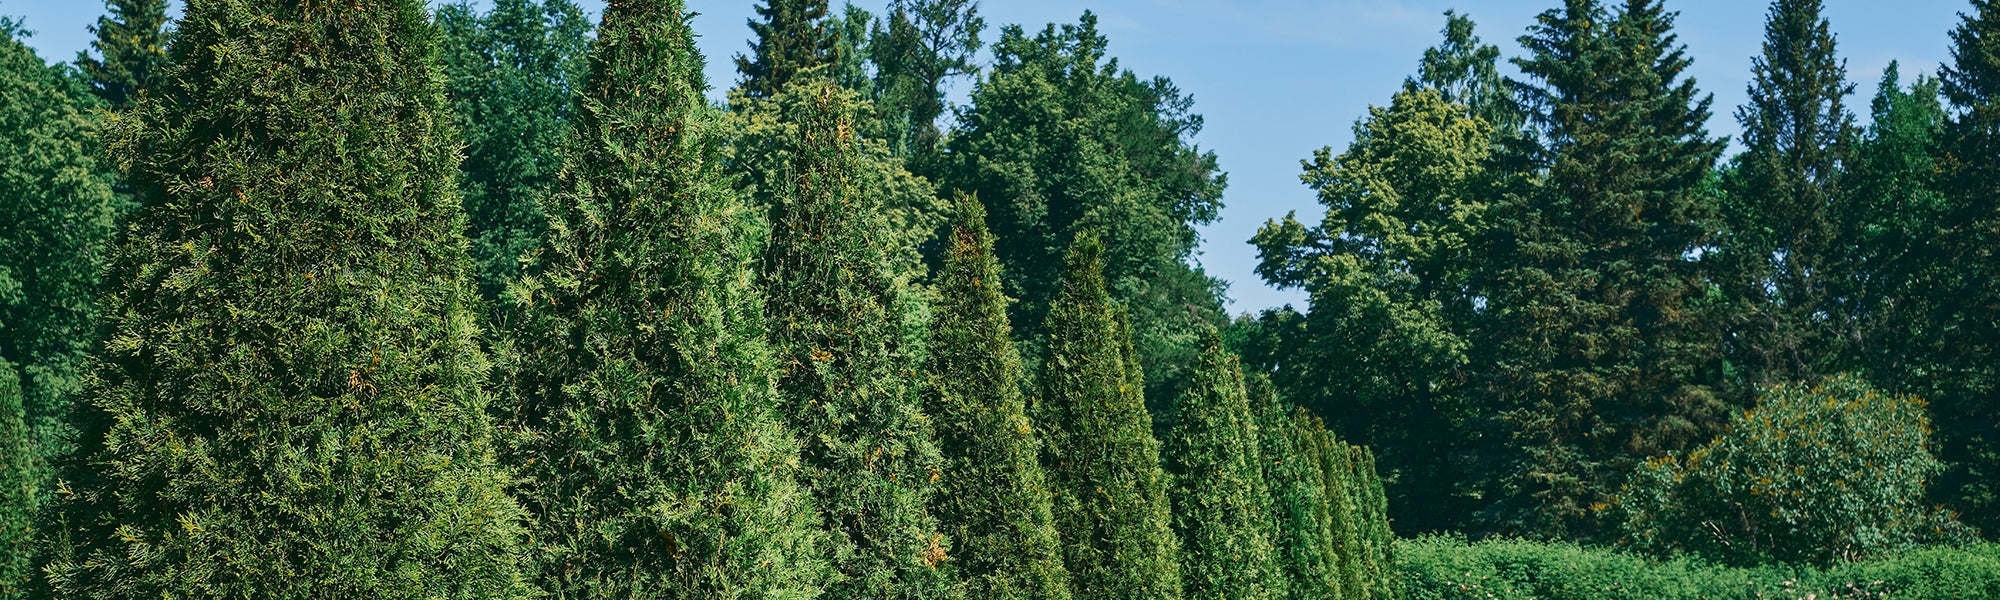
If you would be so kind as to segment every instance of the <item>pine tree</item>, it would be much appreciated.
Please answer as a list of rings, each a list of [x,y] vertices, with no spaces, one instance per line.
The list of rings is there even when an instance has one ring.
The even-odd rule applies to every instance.
[[[1929,374],[1936,389],[1928,394],[1937,417],[1940,457],[1950,466],[1935,488],[1974,525],[1989,531],[2000,528],[2000,254],[2000,175],[2000,0],[1972,0],[1972,9],[1953,32],[1953,60],[1940,73],[1941,87],[1952,113],[1945,130],[1943,170],[1946,174],[1945,188],[1950,204],[1936,242],[1943,250],[1941,269],[1950,269],[1953,276],[1939,281],[1931,330],[1941,333],[1930,345],[1936,357]]]
[[[894,0],[884,23],[878,27],[870,45],[870,56],[877,68],[875,87],[885,123],[901,125],[888,134],[903,140],[899,146],[905,156],[915,157],[920,164],[930,165],[942,136],[937,120],[946,112],[945,85],[953,78],[976,75],[978,68],[975,58],[981,46],[980,34],[985,28],[985,20],[978,16],[979,0]]]
[[[1443,41],[1437,46],[1425,50],[1416,76],[1406,79],[1405,90],[1413,91],[1425,88],[1435,89],[1443,101],[1461,106],[1472,116],[1482,120],[1498,135],[1512,135],[1518,133],[1524,121],[1514,94],[1498,67],[1499,47],[1485,44],[1475,34],[1475,22],[1468,16],[1447,9]]]
[[[993,238],[986,228],[984,207],[974,198],[961,195],[937,290],[939,299],[929,349],[928,413],[936,420],[944,463],[933,512],[958,549],[955,569],[959,579],[967,584],[967,598],[1066,600],[1072,596],[1051,516],[1051,496],[1040,461],[1041,444],[1027,418],[1022,365],[1010,338],[999,265],[992,253]]]
[[[735,56],[735,64],[743,79],[739,87],[747,98],[764,99],[779,94],[799,75],[815,68],[839,63],[837,51],[839,31],[828,27],[828,0],[763,0],[763,5],[755,9],[759,19],[751,19],[748,24],[756,37],[751,44],[752,54]]]
[[[1076,599],[1153,598],[1172,600],[1182,597],[1177,540],[1171,529],[1165,475],[1161,467],[1159,444],[1128,358],[1130,343],[1119,310],[1107,293],[1102,260],[1103,246],[1094,233],[1081,233],[1065,258],[1064,280],[1048,316],[1049,358],[1035,417],[1038,427],[1047,434],[1044,459],[1055,494],[1054,515]]]
[[[84,377],[86,356],[97,342],[95,301],[116,218],[115,199],[99,149],[100,122],[90,114],[102,106],[66,66],[50,66],[21,40],[26,35],[11,21],[0,17],[0,149],[0,222],[0,359],[16,368],[28,438],[39,455],[32,464],[47,466],[73,449],[73,429],[68,418]],[[35,480],[46,484],[48,474],[38,465]]]
[[[111,263],[105,313],[108,340],[85,394],[96,407],[84,421],[84,458],[66,470],[63,530],[52,532],[50,576],[59,597],[115,600],[170,597],[343,598],[522,598],[529,594],[516,566],[520,511],[504,492],[508,476],[496,466],[486,397],[479,388],[488,366],[479,349],[460,203],[453,180],[457,158],[428,9],[421,0],[355,0],[332,5],[273,0],[190,3],[174,39],[164,83],[116,135],[114,149],[142,203]]]
[[[820,507],[825,528],[836,535],[833,566],[838,575],[828,592],[833,598],[955,598],[962,593],[947,574],[948,543],[926,511],[942,466],[930,420],[921,412],[915,373],[921,366],[922,353],[906,341],[903,329],[912,293],[891,262],[878,196],[863,188],[863,147],[851,118],[852,93],[827,80],[801,80],[775,99],[782,121],[797,125],[791,137],[781,141],[787,159],[770,210],[770,246],[763,257],[763,278],[770,317],[770,335],[780,371],[779,388],[788,418],[803,440],[804,477]]]
[[[706,101],[703,63],[680,0],[626,0],[610,3],[592,53],[574,140],[557,194],[546,204],[551,225],[524,278],[503,299],[515,363],[502,365],[516,395],[510,425],[522,432],[510,456],[524,478],[519,495],[534,519],[531,563],[540,586],[560,598],[749,598],[812,597],[825,583],[819,524],[797,477],[798,445],[780,420],[741,201],[722,174],[717,150],[724,124]]]
[[[1832,317],[1841,311],[1827,289],[1840,243],[1833,214],[1843,194],[1841,185],[1855,131],[1844,97],[1853,93],[1819,0],[1776,0],[1771,4],[1762,55],[1753,59],[1748,103],[1736,112],[1748,151],[1738,157],[1722,214],[1727,230],[1721,241],[1722,280],[1732,301],[1730,358],[1744,374],[1738,393],[1750,393],[1758,387],[1808,378],[1839,368],[1837,348],[1845,324]]]
[[[91,91],[115,111],[131,110],[141,95],[159,84],[167,63],[168,19],[169,0],[104,0],[108,14],[100,17],[88,30],[97,38],[90,43],[98,57],[80,53],[76,62],[90,82]]]
[[[1010,312],[1031,371],[1039,372],[1047,316],[1060,286],[1064,250],[1080,231],[1102,231],[1105,273],[1115,298],[1129,309],[1150,399],[1168,402],[1198,356],[1201,330],[1226,325],[1217,282],[1189,261],[1199,242],[1198,227],[1216,220],[1226,182],[1213,153],[1199,151],[1190,140],[1201,131],[1202,117],[1191,113],[1193,102],[1166,78],[1141,79],[1109,58],[1095,15],[1086,12],[1076,25],[1050,26],[1031,36],[1019,27],[1006,27],[994,47],[993,68],[976,84],[971,101],[948,145],[952,164],[939,178],[944,187],[975,193],[987,203],[1001,261],[1014,267],[1005,272],[1007,288],[1019,297]]]
[[[1327,561],[1333,551],[1322,512],[1326,493],[1316,457],[1316,446],[1280,401],[1272,384],[1262,372],[1252,372],[1246,375],[1246,387],[1252,415],[1256,418],[1263,460],[1263,476],[1268,485],[1271,500],[1267,518],[1277,568],[1286,578],[1289,597],[1295,600],[1336,600],[1340,589],[1337,568]]]
[[[21,389],[15,366],[0,358],[0,600],[20,600],[25,598],[34,574],[32,567],[34,517],[38,511],[37,493],[38,479],[35,467],[37,453],[29,437],[24,417]]]
[[[1482,427],[1503,446],[1486,484],[1491,503],[1483,512],[1484,529],[1544,537],[1589,538],[1597,530],[1597,514],[1621,476],[1641,460],[1709,439],[1728,412],[1711,385],[1719,368],[1700,302],[1707,286],[1693,252],[1705,239],[1713,203],[1701,189],[1724,146],[1705,132],[1711,98],[1699,97],[1693,79],[1682,79],[1690,61],[1672,33],[1673,16],[1655,0],[1628,0],[1613,17],[1594,0],[1568,0],[1564,8],[1547,11],[1523,43],[1531,54],[1517,63],[1530,80],[1516,86],[1532,110],[1546,172],[1537,186],[1497,207],[1492,268],[1480,284],[1492,292],[1474,348],[1480,349],[1479,412],[1499,419]]]
[[[553,192],[562,163],[561,148],[574,122],[574,98],[584,73],[591,24],[571,0],[496,0],[488,13],[476,14],[468,1],[440,7],[436,17],[444,34],[442,56],[456,123],[467,143],[459,182],[470,224],[471,251],[482,297],[496,301],[507,282],[520,275],[522,256],[537,246],[546,223],[539,204]]]
[[[1219,334],[1211,332],[1199,364],[1195,366],[1190,386],[1174,403],[1176,417],[1164,449],[1175,528],[1181,542],[1181,575],[1186,597],[1253,600],[1286,598],[1288,591],[1276,569],[1265,510],[1270,503],[1263,484],[1263,459],[1237,359],[1223,349]]]

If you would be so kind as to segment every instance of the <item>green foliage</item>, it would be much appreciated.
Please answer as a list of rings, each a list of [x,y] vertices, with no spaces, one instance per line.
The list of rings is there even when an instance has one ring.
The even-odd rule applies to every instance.
[[[758,18],[748,21],[756,40],[750,42],[751,54],[735,56],[735,64],[743,79],[738,89],[746,99],[764,99],[774,96],[785,90],[800,74],[822,67],[839,63],[839,30],[828,27],[828,0],[763,0],[762,5],[755,8]]]
[[[1771,562],[1826,564],[1835,561],[1853,561],[1930,543],[1955,541],[1966,536],[1949,516],[1925,504],[1926,486],[1942,467],[1928,451],[1930,425],[1921,399],[1883,394],[1856,377],[1837,376],[1810,387],[1796,384],[1769,388],[1756,407],[1733,418],[1728,433],[1684,456],[1651,460],[1634,474],[1618,501],[1628,544],[1644,552],[1666,557],[1686,553],[1735,564]]]
[[[904,337],[914,292],[898,273],[891,255],[894,231],[882,220],[879,199],[869,188],[867,149],[853,127],[853,93],[824,79],[802,79],[775,100],[778,122],[791,124],[776,141],[782,161],[771,180],[770,244],[763,257],[763,279],[770,318],[770,337],[781,375],[778,384],[788,418],[803,440],[804,477],[835,540],[833,566],[838,576],[827,592],[835,598],[954,598],[963,593],[942,566],[949,557],[947,543],[926,511],[942,465],[930,420],[921,412],[917,382],[924,354]]]
[[[88,30],[97,37],[90,43],[98,57],[80,53],[76,61],[89,83],[92,92],[114,111],[131,111],[143,93],[157,87],[167,64],[168,18],[169,0],[105,0],[106,12]]]
[[[1525,120],[1513,92],[1498,67],[1499,47],[1483,44],[1474,32],[1476,26],[1471,17],[1447,9],[1443,41],[1437,46],[1426,50],[1420,62],[1418,74],[1405,81],[1405,90],[1435,89],[1444,101],[1464,107],[1470,116],[1485,122],[1497,134],[1518,134]]]
[[[1168,491],[1172,502],[1174,527],[1181,540],[1181,575],[1186,597],[1257,600],[1288,598],[1288,583],[1276,564],[1266,512],[1271,503],[1262,473],[1264,462],[1257,424],[1251,413],[1238,360],[1223,348],[1219,334],[1210,333],[1199,363],[1195,366],[1189,387],[1174,403],[1176,418],[1165,441],[1164,458],[1172,482]]]
[[[1048,361],[1034,418],[1046,441],[1044,461],[1055,493],[1054,515],[1076,599],[1153,598],[1172,600],[1182,597],[1178,542],[1171,528],[1166,476],[1161,467],[1160,450],[1138,381],[1142,375],[1128,359],[1131,347],[1121,311],[1106,291],[1101,241],[1087,231],[1079,236],[1064,259],[1064,278],[1048,318]]]
[[[1835,218],[1844,199],[1843,181],[1857,132],[1844,100],[1853,91],[1819,0],[1773,0],[1761,56],[1753,58],[1749,102],[1735,113],[1743,127],[1746,152],[1736,157],[1721,208],[1722,228],[1716,246],[1717,280],[1731,303],[1724,326],[1733,332],[1724,348],[1746,394],[1759,387],[1821,375],[1836,367],[1843,330],[1841,298],[1828,296],[1829,280],[1839,276],[1837,251],[1843,244]]]
[[[1933,336],[1916,351],[1934,356],[1921,372],[1929,385],[1922,391],[1933,403],[1941,458],[1950,466],[1939,482],[1940,493],[1981,528],[2000,529],[2000,255],[2000,143],[2000,0],[1975,0],[1953,33],[1953,59],[1940,73],[1941,90],[1952,110],[1945,127],[1941,167],[1950,204],[1932,242],[1938,249],[1936,269],[1941,275],[1931,282],[1933,322],[1923,324]]]
[[[117,131],[114,149],[143,205],[111,260],[104,318],[108,339],[84,395],[95,407],[84,422],[84,456],[66,469],[61,520],[49,527],[50,577],[58,597],[101,599],[200,597],[269,598],[523,598],[530,594],[516,567],[520,511],[505,492],[508,476],[495,465],[475,307],[456,185],[457,144],[434,55],[438,37],[423,1],[359,0],[332,5],[272,0],[191,3],[175,36],[164,82]]]
[[[926,411],[936,420],[943,459],[938,491],[933,498],[933,514],[959,549],[953,562],[957,577],[967,585],[967,598],[1066,600],[1072,597],[1053,521],[1050,488],[1039,460],[1042,446],[1027,416],[1022,365],[1011,340],[999,264],[991,252],[994,241],[985,224],[985,211],[976,198],[960,196],[937,288],[939,299],[930,337]]]
[[[1939,144],[1945,118],[1936,78],[1921,77],[1905,90],[1897,64],[1890,63],[1872,102],[1871,124],[1857,144],[1846,188],[1853,198],[1838,212],[1839,236],[1852,241],[1839,266],[1844,275],[1829,294],[1850,299],[1847,359],[1860,367],[1870,380],[1890,389],[1916,389],[1927,380],[1922,374],[1925,360],[1918,348],[1924,348],[1933,278],[1949,274],[1930,252],[1931,240],[1948,207],[1938,168]]]
[[[51,67],[20,39],[24,35],[13,22],[0,17],[0,149],[0,224],[0,361],[11,363],[18,383],[30,445],[39,455],[33,463],[46,466],[74,449],[70,408],[83,383],[86,356],[95,344],[98,312],[94,305],[116,218],[115,197],[99,153],[100,120],[92,114],[100,105],[67,67]],[[36,480],[46,479],[47,473],[37,472]]]
[[[943,135],[937,122],[947,108],[944,85],[950,79],[977,74],[976,55],[981,46],[980,34],[985,28],[985,20],[978,16],[978,0],[894,0],[884,24],[878,27],[869,44],[869,55],[876,68],[874,86],[887,137],[900,156],[912,156],[928,166]]]
[[[523,478],[518,494],[534,519],[531,561],[541,587],[560,598],[813,598],[826,577],[819,521],[798,481],[798,444],[780,419],[745,223],[747,208],[722,174],[718,145],[729,133],[726,122],[704,99],[703,65],[681,1],[647,0],[611,4],[591,56],[577,127],[559,192],[546,206],[552,226],[523,278],[502,302],[510,328],[502,366],[511,384],[509,427],[519,432],[509,457]]]
[[[1316,434],[1299,425],[1278,398],[1273,386],[1262,373],[1252,372],[1246,375],[1247,398],[1258,428],[1263,478],[1271,500],[1266,512],[1277,572],[1284,575],[1289,598],[1296,600],[1334,600],[1340,598],[1338,556],[1324,511],[1327,495],[1321,470],[1318,466]]]
[[[581,10],[569,0],[496,0],[488,13],[477,14],[468,0],[440,7],[436,17],[443,36],[441,55],[455,122],[466,143],[459,183],[470,225],[471,250],[482,297],[496,301],[507,283],[520,275],[522,256],[537,246],[546,223],[540,205],[554,190],[563,161],[561,149],[574,123],[574,96],[582,81],[591,27]]]
[[[1775,566],[1748,568],[1719,567],[1686,558],[1655,562],[1617,551],[1585,548],[1565,543],[1544,544],[1518,540],[1497,540],[1468,544],[1462,538],[1428,537],[1398,543],[1396,568],[1401,572],[1408,600],[1595,600],[1605,598],[1642,598],[1666,600],[1789,598],[1936,600],[1992,597],[2000,592],[2000,545],[1923,550],[1876,561],[1841,565],[1827,569]]]
[[[0,600],[23,600],[33,578],[33,534],[38,507],[37,496],[39,484],[36,466],[38,455],[26,427],[19,378],[13,365],[0,358]]]
[[[1646,457],[1662,455],[1709,438],[1728,412],[1711,387],[1717,343],[1702,316],[1706,282],[1693,256],[1713,207],[1702,186],[1724,145],[1704,132],[1710,98],[1698,98],[1694,80],[1681,78],[1691,63],[1671,32],[1674,17],[1655,0],[1629,0],[1613,15],[1594,0],[1568,0],[1565,7],[1544,12],[1523,42],[1530,55],[1516,62],[1529,79],[1518,87],[1530,108],[1545,168],[1534,186],[1494,207],[1493,265],[1480,286],[1490,295],[1473,347],[1480,350],[1475,411],[1494,420],[1474,427],[1491,432],[1501,463],[1485,470],[1483,528],[1520,534],[1573,539],[1596,535],[1599,511],[1621,476]]]
[[[1322,500],[1317,508],[1324,544],[1320,549],[1327,562],[1328,575],[1333,582],[1329,596],[1353,600],[1384,600],[1398,597],[1396,575],[1390,565],[1391,545],[1395,539],[1386,517],[1385,499],[1371,452],[1364,448],[1348,445],[1324,428],[1318,417],[1302,409],[1292,416],[1293,427],[1305,438],[1304,448],[1317,471]]]
[[[1167,401],[1198,354],[1203,328],[1225,326],[1217,282],[1188,263],[1199,241],[1196,228],[1216,220],[1226,179],[1219,171],[1214,154],[1201,152],[1187,141],[1201,129],[1201,117],[1189,113],[1193,103],[1165,78],[1144,81],[1106,57],[1106,39],[1098,33],[1096,16],[1086,12],[1077,25],[1050,26],[1031,37],[1019,27],[1006,27],[995,47],[993,68],[976,86],[949,145],[953,163],[943,187],[975,193],[987,203],[1001,261],[1008,266],[1006,287],[1019,297],[1010,314],[1027,355],[1039,358],[1052,301],[1059,292],[1063,252],[1080,231],[1101,231],[1108,290],[1129,309],[1149,397]]]
[[[852,177],[856,179],[855,190],[866,195],[879,216],[879,230],[874,232],[899,277],[911,282],[921,281],[927,276],[923,250],[936,244],[938,235],[951,217],[952,205],[937,195],[937,186],[927,179],[910,173],[907,161],[896,155],[883,139],[866,137],[866,129],[856,126],[852,133],[856,136]],[[793,117],[809,109],[808,104],[822,101],[809,94],[793,92],[757,100],[737,92],[731,98],[734,135],[727,149],[728,169],[759,207],[768,212],[783,201],[783,195],[797,183],[791,179],[796,144],[805,134],[802,122]],[[835,111],[852,124],[864,123],[876,109],[850,88],[826,96],[824,109]],[[927,336],[921,323],[912,326],[918,338]],[[810,75],[817,76],[828,73],[823,69]]]
[[[1343,437],[1389,448],[1388,469],[1404,477],[1395,505],[1410,508],[1409,516],[1420,530],[1446,527],[1452,511],[1434,510],[1463,476],[1451,463],[1460,440],[1446,412],[1460,393],[1476,293],[1470,285],[1484,261],[1483,243],[1489,227],[1490,191],[1484,166],[1492,150],[1493,128],[1428,88],[1399,92],[1388,108],[1372,108],[1370,117],[1357,126],[1357,142],[1336,158],[1330,148],[1317,151],[1302,177],[1328,209],[1318,225],[1310,228],[1291,217],[1267,223],[1253,240],[1263,258],[1257,272],[1269,283],[1308,290],[1312,304],[1298,348],[1283,355],[1279,376],[1291,396],[1327,416]]]

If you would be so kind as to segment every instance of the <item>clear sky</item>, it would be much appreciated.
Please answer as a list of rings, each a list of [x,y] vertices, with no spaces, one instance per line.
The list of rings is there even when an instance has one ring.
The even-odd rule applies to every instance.
[[[982,9],[991,29],[984,39],[996,39],[998,26],[1015,22],[1035,31],[1050,22],[1073,23],[1086,7],[1098,13],[1113,56],[1142,76],[1166,75],[1194,97],[1207,125],[1195,142],[1217,152],[1231,179],[1221,222],[1206,229],[1200,262],[1212,273],[1231,282],[1232,313],[1292,303],[1303,309],[1303,293],[1270,289],[1255,277],[1256,252],[1245,243],[1262,223],[1295,210],[1309,223],[1321,213],[1310,191],[1298,182],[1299,162],[1321,146],[1345,147],[1353,124],[1372,105],[1384,104],[1413,69],[1421,51],[1437,42],[1445,9],[1455,9],[1476,19],[1480,36],[1510,56],[1518,54],[1517,38],[1540,12],[1561,3],[1555,0],[986,0]],[[1950,55],[1948,33],[1968,3],[1963,0],[1827,0],[1827,12],[1858,90],[1850,105],[1865,119],[1868,98],[1890,60],[1901,60],[1906,76],[1932,72]],[[1733,111],[1744,99],[1751,57],[1758,52],[1767,3],[1762,0],[1668,0],[1669,7],[1681,12],[1677,30],[1695,60],[1692,74],[1717,100],[1712,132],[1732,136],[1738,129]],[[67,60],[88,46],[87,25],[103,12],[101,0],[0,0],[0,14],[21,18],[44,58]],[[689,0],[714,88],[727,89],[736,80],[729,57],[744,50],[753,0]],[[857,0],[856,4],[878,12],[885,0]],[[577,0],[594,14],[603,0]]]

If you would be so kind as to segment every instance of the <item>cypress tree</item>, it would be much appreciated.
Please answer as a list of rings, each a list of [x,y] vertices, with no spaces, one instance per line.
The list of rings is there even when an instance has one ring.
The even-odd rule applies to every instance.
[[[1065,258],[1064,279],[1048,317],[1048,363],[1036,416],[1038,427],[1047,434],[1044,460],[1055,492],[1054,513],[1075,598],[1180,598],[1179,545],[1171,529],[1165,475],[1161,467],[1159,445],[1138,384],[1139,373],[1130,364],[1131,342],[1120,311],[1106,292],[1102,260],[1103,247],[1096,235],[1087,232],[1079,236]]]
[[[110,109],[118,111],[130,110],[144,91],[151,89],[158,84],[167,63],[168,19],[169,0],[105,0],[106,12],[88,29],[97,38],[90,43],[98,57],[80,53],[76,62],[88,80],[92,92],[105,102]]]
[[[781,143],[786,160],[770,205],[770,243],[762,262],[772,344],[780,368],[779,388],[788,418],[803,440],[804,475],[822,513],[824,528],[835,533],[833,567],[838,574],[827,592],[834,598],[954,598],[962,593],[944,570],[949,545],[926,510],[942,467],[930,420],[921,412],[915,373],[921,366],[919,349],[905,342],[904,329],[912,293],[892,262],[878,197],[862,187],[863,148],[851,118],[852,93],[825,79],[803,79],[775,99],[781,121],[796,125]]]
[[[21,40],[25,35],[12,20],[0,18],[0,149],[0,221],[0,358],[16,368],[28,438],[39,455],[33,463],[39,471],[72,449],[74,434],[68,417],[87,370],[85,360],[96,341],[96,297],[116,217],[115,198],[99,152],[100,121],[90,114],[101,105],[65,66],[50,66]],[[46,480],[48,473],[38,472],[36,480]]]
[[[956,571],[970,598],[1066,600],[1071,596],[1051,516],[1051,497],[1040,459],[1041,444],[1027,418],[1022,365],[1011,340],[998,262],[992,255],[993,238],[986,227],[984,207],[972,196],[960,196],[937,288],[938,299],[929,348],[929,380],[926,410],[936,420],[944,463],[933,512],[957,547]]]
[[[758,19],[749,20],[749,26],[756,38],[750,43],[752,51],[749,55],[737,55],[734,62],[743,78],[739,88],[747,98],[764,99],[777,95],[801,74],[819,67],[838,63],[839,30],[828,27],[828,0],[763,0],[763,5],[755,8]]]
[[[476,14],[468,1],[441,7],[436,16],[444,35],[442,54],[455,121],[466,141],[460,183],[470,227],[471,249],[482,298],[496,300],[508,281],[519,276],[522,256],[537,246],[546,223],[539,204],[553,192],[562,163],[561,147],[574,122],[574,95],[581,86],[591,26],[579,8],[568,0],[496,0],[488,13]]]
[[[1337,580],[1340,598],[1351,600],[1367,599],[1367,567],[1363,560],[1364,531],[1358,517],[1362,501],[1354,481],[1352,448],[1324,429],[1318,417],[1302,411],[1295,419],[1311,434],[1321,487],[1324,491],[1324,503],[1319,509],[1329,541],[1328,560]]]
[[[1855,130],[1844,100],[1853,91],[1819,0],[1776,0],[1771,4],[1762,54],[1753,60],[1748,103],[1735,113],[1744,130],[1745,153],[1739,156],[1722,211],[1727,230],[1720,243],[1724,285],[1736,305],[1732,310],[1730,360],[1745,372],[1741,393],[1763,386],[1811,377],[1835,368],[1843,325],[1831,316],[1841,311],[1828,292],[1839,238],[1834,216]]]
[[[1937,389],[1928,394],[1937,418],[1940,456],[1949,466],[1936,487],[1974,525],[1990,531],[2000,527],[2000,255],[2000,167],[2000,0],[1975,0],[1951,36],[1954,43],[1952,60],[1940,73],[1941,87],[1953,113],[1945,128],[1943,168],[1949,205],[1937,241],[1944,251],[1939,269],[1952,275],[1941,279],[1930,330],[1941,334],[1929,344],[1937,357],[1927,375]]]
[[[1546,170],[1538,185],[1497,207],[1492,269],[1482,276],[1481,286],[1492,291],[1481,325],[1477,362],[1489,366],[1477,384],[1479,412],[1499,420],[1485,426],[1503,446],[1486,483],[1491,501],[1480,516],[1485,529],[1544,537],[1590,538],[1618,480],[1638,462],[1709,438],[1725,421],[1727,409],[1710,384],[1717,378],[1716,340],[1701,308],[1708,283],[1692,255],[1707,236],[1713,201],[1701,189],[1724,145],[1705,133],[1711,98],[1699,97],[1693,80],[1682,78],[1691,61],[1671,33],[1674,16],[1656,0],[1627,0],[1613,17],[1595,0],[1568,0],[1564,8],[1547,11],[1523,43],[1532,54],[1517,63],[1531,81],[1516,86],[1533,112]]]
[[[18,600],[24,598],[34,572],[31,567],[34,518],[38,510],[36,499],[38,483],[34,470],[37,454],[26,429],[19,378],[13,365],[0,358],[0,600]]]
[[[1166,441],[1165,453],[1175,529],[1181,540],[1181,573],[1186,597],[1254,600],[1285,598],[1288,592],[1276,570],[1265,511],[1270,502],[1262,482],[1262,449],[1250,411],[1238,360],[1223,349],[1219,335],[1211,331],[1189,387],[1174,403],[1176,418]]]
[[[1286,577],[1289,596],[1295,600],[1334,600],[1339,598],[1338,570],[1326,560],[1333,553],[1322,512],[1326,494],[1315,456],[1316,446],[1299,424],[1293,421],[1278,398],[1274,387],[1263,373],[1252,372],[1246,375],[1246,388],[1252,414],[1257,421],[1263,461],[1263,478],[1267,483],[1271,502],[1267,515],[1277,569]]]
[[[454,183],[457,137],[451,130],[428,8],[419,0],[357,0],[333,4],[271,0],[190,1],[163,83],[117,136],[114,147],[142,201],[108,272],[112,290],[103,302],[108,340],[85,394],[95,405],[84,427],[84,458],[67,471],[63,529],[48,544],[59,550],[48,570],[59,598],[109,599],[184,597],[331,598],[517,598],[529,595],[516,567],[519,510],[504,492],[507,475],[495,465],[486,396],[478,388],[488,366],[479,349],[460,204]]]
[[[521,434],[511,453],[524,479],[519,496],[534,519],[531,563],[540,586],[560,598],[747,598],[810,597],[820,592],[824,575],[817,521],[797,480],[798,446],[780,420],[741,201],[721,172],[718,149],[725,125],[704,98],[703,62],[680,0],[619,0],[608,5],[590,61],[576,131],[558,192],[546,206],[551,225],[525,276],[502,301],[517,362],[504,365],[517,397],[510,422]]]

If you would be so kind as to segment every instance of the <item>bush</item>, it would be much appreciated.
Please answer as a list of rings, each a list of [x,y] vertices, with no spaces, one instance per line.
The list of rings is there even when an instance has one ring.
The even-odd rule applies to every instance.
[[[1594,600],[1606,598],[1645,598],[1650,600],[1707,599],[1879,599],[1914,600],[1989,598],[2000,597],[2000,545],[1920,550],[1888,559],[1829,568],[1769,566],[1743,568],[1718,566],[1691,557],[1655,562],[1633,554],[1561,543],[1540,543],[1512,540],[1471,543],[1456,537],[1427,537],[1399,542],[1394,557],[1409,600]]]
[[[1730,432],[1684,456],[1650,460],[1631,477],[1613,510],[1613,520],[1622,523],[1625,543],[1644,553],[1662,558],[1690,554],[1739,565],[1779,562],[1827,565],[1938,542],[1961,541],[1970,537],[1950,514],[1923,503],[1927,482],[1942,466],[1926,449],[1930,428],[1921,399],[1882,394],[1857,377],[1840,376],[1814,386],[1786,385],[1768,389],[1757,407],[1733,418]]]

